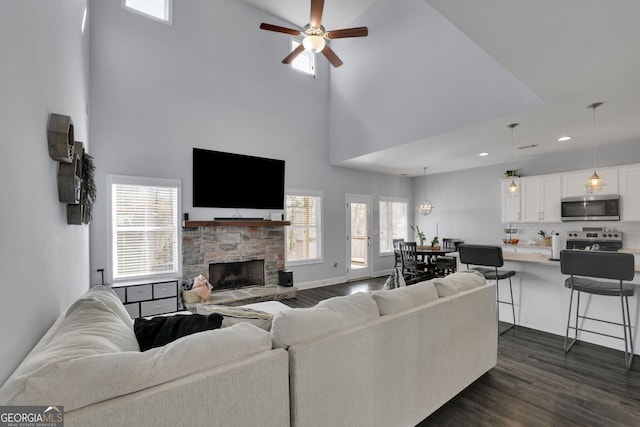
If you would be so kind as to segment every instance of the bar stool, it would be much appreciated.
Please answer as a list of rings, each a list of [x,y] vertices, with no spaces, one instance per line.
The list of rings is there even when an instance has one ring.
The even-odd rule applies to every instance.
[[[502,267],[504,264],[502,248],[498,246],[463,244],[458,245],[459,258],[461,263],[466,264],[469,270],[469,265],[482,266],[471,268],[482,273],[486,280],[496,280],[498,311],[499,314],[499,304],[505,304],[511,306],[513,322],[499,333],[501,335],[516,325],[515,307],[514,302],[511,277],[516,275],[515,270],[499,270],[498,267]],[[509,285],[510,301],[502,301],[499,297],[499,280],[509,278]],[[490,268],[482,268],[484,267],[492,267]]]
[[[570,288],[571,292],[564,349],[566,354],[577,341],[578,331],[581,331],[623,340],[625,344],[625,360],[626,370],[630,369],[634,354],[628,297],[634,295],[635,285],[622,282],[633,280],[635,271],[633,254],[613,252],[574,250],[562,250],[560,254],[561,272],[571,276],[565,280],[565,287]],[[622,323],[614,322],[609,320],[587,317],[586,312],[580,315],[580,297],[581,293],[596,295],[619,297],[622,311]],[[616,336],[583,328],[578,325],[580,319],[623,326],[623,336]],[[571,325],[573,299],[575,290],[577,293],[575,319],[575,326]],[[574,329],[575,335],[569,344],[569,329]],[[590,278],[609,279],[610,281],[597,281]]]

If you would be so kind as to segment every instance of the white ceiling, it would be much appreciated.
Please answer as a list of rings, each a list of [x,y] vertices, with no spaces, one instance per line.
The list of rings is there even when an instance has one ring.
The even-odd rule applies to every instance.
[[[458,129],[341,162],[343,166],[398,175],[419,176],[428,165],[429,174],[503,163],[511,163],[511,134],[506,125],[516,122],[521,124],[514,131],[515,148],[538,144],[533,148],[515,150],[515,159],[520,160],[573,150],[591,150],[594,142],[599,150],[605,150],[608,144],[640,142],[640,26],[637,21],[640,16],[640,2],[636,0],[535,0],[425,0],[454,26],[467,35],[478,47],[491,56],[544,101],[544,106],[487,122],[471,118]],[[372,4],[375,0],[326,0],[322,22],[327,30],[345,28]],[[309,0],[243,0],[301,28],[309,21]],[[596,110],[595,129],[592,111],[585,107],[598,100],[606,103]],[[563,143],[557,142],[557,137],[571,135],[573,140]],[[485,157],[477,157],[482,150],[490,154]]]

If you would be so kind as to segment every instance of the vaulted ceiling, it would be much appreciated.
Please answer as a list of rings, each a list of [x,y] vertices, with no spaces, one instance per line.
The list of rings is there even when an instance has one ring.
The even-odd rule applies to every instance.
[[[466,35],[483,55],[489,55],[542,101],[526,111],[511,111],[491,120],[465,115],[454,128],[348,159],[339,163],[344,166],[393,174],[420,176],[425,165],[433,173],[511,162],[512,156],[508,123],[521,123],[515,130],[515,159],[521,160],[574,150],[591,150],[594,141],[599,150],[605,150],[609,144],[640,142],[640,25],[636,22],[640,16],[640,2],[633,0],[536,0],[424,0],[452,26]],[[373,4],[374,0],[325,0],[323,23],[328,30],[347,27]],[[305,0],[243,0],[301,28],[309,19],[309,2]],[[595,127],[592,111],[585,108],[596,100],[606,103],[596,110]],[[571,141],[561,143],[556,140],[562,136],[572,136]],[[442,38],[441,43],[455,43],[452,38]],[[441,48],[456,51],[456,45]],[[489,156],[479,157],[479,152],[488,152]],[[462,98],[460,108],[466,107]]]

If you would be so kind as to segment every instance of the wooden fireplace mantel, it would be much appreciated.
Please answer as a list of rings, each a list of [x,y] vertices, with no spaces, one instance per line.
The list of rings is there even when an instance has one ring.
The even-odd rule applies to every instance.
[[[183,221],[183,228],[209,227],[212,226],[227,226],[250,227],[282,227],[290,225],[289,221],[254,220],[214,220],[212,221]]]

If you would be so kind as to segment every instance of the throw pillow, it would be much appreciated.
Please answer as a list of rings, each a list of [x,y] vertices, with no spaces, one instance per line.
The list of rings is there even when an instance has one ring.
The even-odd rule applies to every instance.
[[[395,267],[392,271],[391,275],[387,279],[384,284],[383,289],[394,289],[400,287],[405,287],[406,283],[404,278],[400,267]]]
[[[270,331],[273,317],[274,315],[266,312],[245,307],[232,307],[220,305],[198,304],[196,307],[196,313],[206,315],[216,313],[222,316],[223,318],[221,326],[223,328],[242,322],[250,323],[267,331]]]
[[[221,315],[216,313],[209,315],[203,315],[197,314],[189,315],[161,316],[148,319],[142,318],[135,319],[134,326],[134,331],[140,347],[140,351],[145,351],[157,347],[163,346],[182,337],[199,332],[220,328],[223,320]]]

